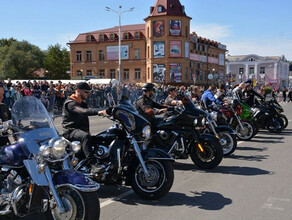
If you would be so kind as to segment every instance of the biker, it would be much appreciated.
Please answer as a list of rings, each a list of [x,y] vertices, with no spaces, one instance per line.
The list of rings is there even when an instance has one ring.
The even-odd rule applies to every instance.
[[[177,100],[176,100],[178,93],[177,89],[176,88],[171,86],[171,87],[168,88],[168,94],[169,94],[165,101],[165,105],[170,106],[175,106],[184,104],[181,102],[183,101]]]
[[[253,89],[252,85],[252,81],[250,80],[249,80],[244,83],[246,83],[245,90],[243,92],[243,98],[247,105],[249,105],[251,108],[256,102],[255,98],[256,96],[258,97],[262,100],[264,100],[264,97]]]
[[[2,103],[4,92],[3,84],[1,82],[0,85],[0,118],[2,122],[6,121],[11,119],[11,113],[9,109],[6,105],[7,104]],[[6,145],[9,141],[8,137],[3,137],[1,134],[0,139],[0,146],[2,146]]]
[[[201,101],[203,101],[206,107],[209,108],[213,108],[213,103],[220,105],[222,104],[222,102],[214,97],[215,89],[215,87],[213,86],[209,86],[208,90],[206,90],[203,94],[201,98]]]
[[[88,116],[98,115],[99,113],[98,109],[89,109],[85,101],[88,97],[91,91],[91,87],[85,82],[81,82],[76,85],[76,89],[74,93],[64,102],[62,116],[62,126],[64,130],[63,136],[67,139],[71,141],[77,140],[82,143],[82,150],[86,157],[93,156],[94,150],[92,146],[92,139],[90,134],[89,125],[89,120]]]
[[[155,125],[155,115],[158,115],[166,112],[167,110],[166,106],[160,105],[161,104],[155,102],[151,99],[155,93],[155,91],[154,84],[150,83],[146,83],[142,88],[143,93],[142,96],[140,96],[136,102],[136,108],[140,115],[141,115],[146,119],[153,125]]]
[[[245,82],[240,83],[237,87],[235,87],[232,91],[233,97],[234,99],[238,99],[242,100],[243,98],[243,89],[244,91],[246,84],[245,86]]]
[[[222,84],[220,84],[218,89],[217,90],[216,94],[214,96],[215,98],[222,102],[223,102],[226,95],[225,92],[225,86]]]

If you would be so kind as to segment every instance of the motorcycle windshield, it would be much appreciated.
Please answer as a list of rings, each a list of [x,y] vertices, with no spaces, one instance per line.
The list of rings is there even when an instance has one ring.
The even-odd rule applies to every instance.
[[[25,142],[28,149],[30,153],[38,153],[40,146],[47,143],[51,139],[59,136],[54,126],[54,124],[45,107],[40,100],[32,96],[26,96],[16,101],[11,110],[12,120],[13,125],[19,130],[19,135]]]
[[[202,110],[196,107],[194,103],[186,96],[183,96],[182,98],[182,102],[184,106],[185,110],[186,111],[190,113],[191,111],[192,115],[193,115],[197,117],[202,117],[206,116],[206,113]]]

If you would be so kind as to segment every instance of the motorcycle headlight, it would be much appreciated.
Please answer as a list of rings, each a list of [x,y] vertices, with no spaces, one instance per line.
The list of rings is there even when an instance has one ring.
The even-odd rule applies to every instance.
[[[44,157],[46,157],[50,156],[51,152],[51,148],[47,145],[42,145],[39,149],[40,154]]]
[[[51,153],[52,151],[52,156],[56,159],[57,159],[61,158],[64,154],[66,150],[67,144],[67,140],[65,139],[59,139],[55,141],[52,147]]]
[[[81,143],[78,141],[73,141],[72,143],[71,141],[71,146],[73,151],[75,152],[73,153],[78,153],[81,149]]]
[[[143,128],[142,132],[142,136],[147,139],[149,139],[151,135],[151,129],[150,125],[147,125]]]
[[[193,123],[195,127],[198,123],[198,119],[194,119]]]
[[[206,123],[206,118],[204,118],[206,117],[202,118],[201,123],[201,124],[203,127]]]

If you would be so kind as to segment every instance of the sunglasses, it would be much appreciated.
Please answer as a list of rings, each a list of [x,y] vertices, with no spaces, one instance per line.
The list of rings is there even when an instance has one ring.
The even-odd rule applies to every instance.
[[[91,93],[89,92],[91,91],[81,90],[87,94]]]

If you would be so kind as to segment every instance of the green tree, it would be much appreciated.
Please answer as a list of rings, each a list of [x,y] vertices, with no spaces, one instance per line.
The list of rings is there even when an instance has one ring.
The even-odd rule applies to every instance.
[[[70,53],[64,48],[62,48],[60,44],[56,44],[55,46],[51,45],[49,46],[45,56],[44,64],[47,71],[46,72],[46,78],[51,79],[70,79],[70,75],[66,73],[69,69],[70,71]]]
[[[0,77],[3,79],[9,78],[16,79],[26,79],[35,78],[34,74],[34,70],[35,71],[43,66],[44,53],[38,46],[33,45],[26,41],[18,41],[14,39],[10,38],[11,39],[0,39]]]

